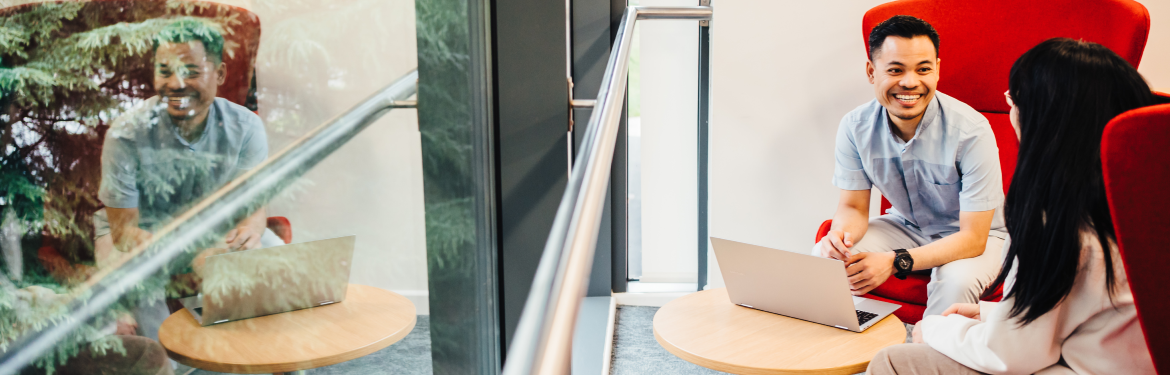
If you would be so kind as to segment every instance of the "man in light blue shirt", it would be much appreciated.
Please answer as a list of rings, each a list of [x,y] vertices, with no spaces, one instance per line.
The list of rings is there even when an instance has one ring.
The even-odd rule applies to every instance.
[[[910,16],[895,16],[875,27],[869,39],[870,51],[867,73],[877,98],[855,109],[842,119],[837,135],[833,184],[842,190],[830,232],[812,249],[814,254],[844,261],[854,295],[865,295],[892,276],[904,278],[909,272],[933,269],[925,314],[941,314],[954,303],[977,303],[986,286],[997,276],[1002,260],[1000,256],[1006,233],[1002,212],[1003,198],[1002,177],[994,135],[986,118],[966,104],[935,90],[938,80],[938,34],[927,22]],[[875,185],[893,206],[886,214],[869,220],[870,190]]]
[[[106,207],[94,217],[99,259],[111,242],[119,250],[126,251],[149,238],[151,233],[239,175],[263,162],[268,156],[265,129],[259,117],[246,108],[216,96],[218,86],[224,82],[227,73],[223,59],[223,39],[219,33],[196,20],[181,20],[164,28],[156,39],[154,85],[158,95],[116,119],[105,136],[102,153],[102,180],[98,196]],[[231,250],[261,248],[262,237],[268,237],[269,243],[279,243],[274,234],[267,232],[265,210],[261,207],[239,223],[227,223],[226,247]],[[109,233],[112,241],[102,238]]]
[[[158,94],[114,120],[105,136],[102,152],[102,178],[98,196],[105,207],[94,215],[95,235],[95,257],[99,268],[125,256],[125,252],[149,240],[153,232],[169,223],[197,203],[246,171],[259,165],[269,156],[265,129],[259,117],[246,108],[216,96],[218,86],[225,81],[227,72],[223,59],[224,38],[217,32],[196,20],[180,20],[164,28],[156,39],[154,55],[154,86]],[[226,232],[222,246],[228,250],[252,249],[283,244],[266,226],[266,210],[262,206],[238,222],[223,223],[221,229]],[[169,313],[162,302],[164,295],[160,289],[154,301],[141,301],[132,313],[136,334],[158,340],[158,328]],[[215,252],[218,248],[201,253],[205,255]]]

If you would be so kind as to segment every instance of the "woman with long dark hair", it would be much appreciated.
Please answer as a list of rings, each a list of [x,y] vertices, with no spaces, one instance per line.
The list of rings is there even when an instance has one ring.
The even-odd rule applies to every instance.
[[[1002,303],[956,304],[941,315],[927,316],[914,328],[914,344],[892,346],[878,353],[869,366],[869,374],[1000,373],[1151,374],[1155,371],[1137,318],[1132,296],[1117,249],[1102,177],[1100,144],[1105,125],[1114,117],[1130,109],[1151,105],[1159,101],[1135,68],[1106,47],[1093,43],[1058,37],[1039,44],[1020,57],[1011,68],[1007,98],[1012,107],[1010,118],[1021,140],[1018,162],[1005,203],[1005,218],[1009,234],[1002,271],[989,290],[1003,284],[1005,293]]]

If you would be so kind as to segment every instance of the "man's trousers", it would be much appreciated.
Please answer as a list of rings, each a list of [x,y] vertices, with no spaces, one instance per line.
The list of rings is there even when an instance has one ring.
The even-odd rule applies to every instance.
[[[931,273],[931,280],[927,287],[928,299],[924,315],[939,315],[954,303],[978,303],[979,298],[987,287],[997,277],[1002,265],[1002,250],[1005,240],[989,235],[983,254],[976,257],[957,260],[934,268]],[[930,237],[923,236],[918,229],[910,226],[897,216],[883,215],[869,221],[868,228],[861,241],[857,241],[851,249],[852,253],[869,252],[888,252],[898,249],[911,249],[927,245],[942,238],[938,235]],[[813,255],[821,256],[820,242],[812,250]]]

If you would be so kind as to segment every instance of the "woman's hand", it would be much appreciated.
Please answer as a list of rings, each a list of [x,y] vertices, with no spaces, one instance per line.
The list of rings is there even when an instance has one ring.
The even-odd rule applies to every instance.
[[[915,324],[911,334],[912,338],[912,343],[924,343],[924,341],[922,337],[921,326],[920,324]]]
[[[965,317],[977,320],[980,320],[980,308],[978,304],[962,303],[956,303],[945,310],[942,314],[942,316],[947,316],[953,314],[958,314]]]

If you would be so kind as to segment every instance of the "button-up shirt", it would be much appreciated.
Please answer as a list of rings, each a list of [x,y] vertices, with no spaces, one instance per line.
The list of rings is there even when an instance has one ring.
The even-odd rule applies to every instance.
[[[1001,170],[995,138],[987,119],[968,105],[937,91],[923,115],[912,139],[907,142],[893,132],[887,111],[875,99],[848,113],[841,121],[836,140],[834,186],[846,190],[868,190],[875,185],[893,206],[886,212],[897,217],[910,229],[919,231],[924,237],[939,238],[958,232],[960,211],[977,212],[995,210],[990,235],[1001,238],[1006,237],[1002,208],[1004,200]]]
[[[150,229],[166,223],[172,217],[249,169],[255,167],[267,158],[268,152],[265,129],[259,117],[244,107],[216,97],[210,108],[203,133],[195,141],[189,141],[180,135],[180,129],[173,123],[156,96],[116,119],[106,133],[102,153],[102,179],[98,197],[109,208],[139,208],[139,227]]]

